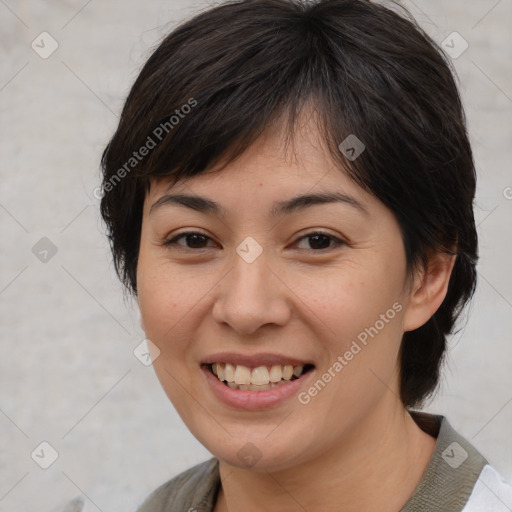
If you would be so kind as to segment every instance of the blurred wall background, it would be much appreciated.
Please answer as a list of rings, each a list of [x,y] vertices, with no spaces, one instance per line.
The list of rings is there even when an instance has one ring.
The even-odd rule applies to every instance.
[[[125,96],[152,48],[176,23],[212,4],[204,0],[134,1],[65,0],[50,2],[31,0],[0,0],[0,215],[1,237],[0,311],[1,331],[0,387],[0,512],[57,509],[78,494],[100,511],[132,510],[158,484],[211,455],[188,432],[160,387],[151,366],[144,366],[132,353],[144,338],[136,306],[124,297],[114,272],[98,211],[99,158],[115,127]],[[447,415],[452,425],[471,441],[508,480],[512,482],[512,275],[510,268],[512,249],[512,31],[512,4],[511,0],[444,1],[404,1],[428,33],[451,53],[458,74],[479,175],[476,211],[480,240],[479,286],[471,309],[459,333],[452,338],[441,390],[426,410]]]

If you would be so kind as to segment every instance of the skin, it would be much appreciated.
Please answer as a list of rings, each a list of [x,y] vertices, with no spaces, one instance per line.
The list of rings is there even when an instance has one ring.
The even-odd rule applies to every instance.
[[[220,462],[222,486],[214,511],[337,511],[396,512],[405,504],[420,480],[432,454],[436,441],[417,426],[399,399],[399,348],[403,333],[425,324],[444,299],[455,258],[435,253],[426,268],[416,270],[413,280],[408,277],[401,231],[393,213],[375,197],[354,184],[331,158],[320,138],[314,122],[305,121],[296,132],[293,152],[285,152],[279,125],[263,134],[241,157],[217,173],[213,170],[169,187],[168,180],[154,181],[145,199],[137,277],[141,321],[147,337],[161,350],[153,365],[164,390],[190,431]],[[199,365],[211,353],[226,351],[246,354],[267,352],[285,354],[313,362],[315,369],[301,390],[306,390],[343,355],[360,333],[374,324],[396,302],[403,307],[306,406],[294,396],[274,407],[257,411],[243,411],[219,402],[206,382]],[[316,205],[277,219],[267,216],[274,203],[300,194],[324,191],[341,191],[363,204],[366,214],[347,204],[337,203]],[[149,212],[155,202],[170,191],[205,196],[221,204],[226,211],[225,219],[177,205],[164,205]],[[264,251],[253,263],[246,263],[235,250],[248,235],[254,238]],[[254,466],[246,467],[236,454],[249,442],[256,446],[260,458]],[[176,245],[164,246],[164,242],[185,231],[199,232],[209,237],[198,242],[182,237]],[[320,231],[334,238],[319,247],[314,240],[303,236]],[[336,247],[335,239],[348,242]]]

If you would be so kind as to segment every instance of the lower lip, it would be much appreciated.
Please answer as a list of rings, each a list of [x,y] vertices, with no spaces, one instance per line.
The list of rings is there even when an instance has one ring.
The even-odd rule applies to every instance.
[[[294,395],[298,394],[299,390],[309,378],[315,369],[309,371],[298,378],[285,384],[280,385],[265,391],[252,391],[233,389],[222,382],[213,374],[207,366],[201,366],[201,369],[209,385],[213,392],[219,400],[228,405],[239,409],[250,410],[255,410],[269,408],[280,403]]]

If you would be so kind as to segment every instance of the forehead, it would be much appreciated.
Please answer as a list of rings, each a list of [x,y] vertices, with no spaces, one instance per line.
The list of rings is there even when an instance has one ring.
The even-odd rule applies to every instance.
[[[295,193],[326,191],[358,196],[361,203],[370,200],[372,196],[365,191],[350,178],[348,172],[333,157],[311,116],[302,114],[292,135],[288,133],[282,122],[271,126],[259,137],[237,158],[227,164],[222,161],[194,177],[180,178],[176,183],[169,177],[152,179],[149,194],[150,199],[155,200],[165,194],[192,191],[198,193],[215,192],[216,196],[232,196],[238,194],[259,194],[263,192],[270,197],[289,196]]]
[[[145,215],[156,218],[165,217],[169,207],[183,207],[181,211],[193,211],[218,218],[224,222],[252,222],[258,217],[265,218],[273,222],[290,215],[308,212],[313,213],[309,208],[321,205],[334,205],[327,210],[333,215],[337,212],[345,218],[372,220],[374,215],[380,215],[381,221],[389,212],[384,212],[384,206],[367,194],[350,180],[340,168],[324,167],[314,163],[311,167],[300,167],[270,158],[265,158],[265,154],[255,151],[254,158],[244,154],[241,160],[234,162],[219,172],[196,176],[178,184],[169,183],[169,180],[160,180],[153,190],[145,205]]]

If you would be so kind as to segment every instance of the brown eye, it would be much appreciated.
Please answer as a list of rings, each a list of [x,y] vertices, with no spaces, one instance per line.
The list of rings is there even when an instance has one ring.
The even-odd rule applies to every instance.
[[[201,233],[195,232],[186,232],[180,234],[169,240],[164,242],[164,246],[170,246],[177,245],[185,248],[194,249],[202,249],[206,248],[205,244],[208,240],[212,240],[209,237]],[[185,245],[178,243],[178,240],[183,239],[181,238],[185,239]]]
[[[311,240],[309,243],[310,247],[305,250],[312,250],[316,251],[320,250],[331,249],[346,244],[343,241],[331,235],[325,233],[319,232],[314,232],[299,238],[298,242],[307,239]],[[331,242],[335,242],[333,246],[331,246]]]

